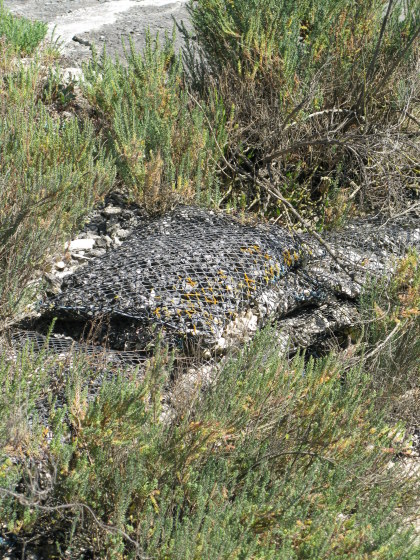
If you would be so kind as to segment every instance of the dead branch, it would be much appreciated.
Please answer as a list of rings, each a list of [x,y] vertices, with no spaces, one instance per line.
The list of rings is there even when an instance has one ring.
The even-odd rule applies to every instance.
[[[145,560],[150,560],[150,557],[140,554],[139,552],[140,544],[134,540],[123,530],[113,526],[103,523],[96,515],[92,508],[86,504],[77,502],[52,506],[43,505],[38,502],[29,499],[23,495],[5,488],[0,487],[0,494],[14,498],[22,505],[31,509],[37,509],[46,512],[54,512],[68,510],[82,510],[88,512],[97,526],[104,531],[117,535],[121,535],[124,539],[134,546],[137,550],[136,557]]]

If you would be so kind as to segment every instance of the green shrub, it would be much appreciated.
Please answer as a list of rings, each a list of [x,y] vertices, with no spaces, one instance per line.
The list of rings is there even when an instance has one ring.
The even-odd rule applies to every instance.
[[[189,40],[187,62],[192,81],[200,92],[218,90],[227,110],[234,109],[226,151],[235,165],[248,173],[248,185],[233,183],[238,199],[245,193],[247,206],[263,208],[268,205],[275,216],[277,200],[255,184],[251,189],[249,178],[254,175],[279,189],[294,206],[321,224],[331,221],[337,208],[350,208],[353,198],[368,206],[394,208],[407,203],[407,192],[418,189],[418,145],[414,140],[418,123],[418,106],[419,80],[418,69],[420,14],[415,1],[389,3],[390,11],[382,0],[355,2],[351,0],[314,0],[299,2],[292,0],[197,0],[187,4],[198,48]],[[346,193],[345,199],[355,193],[350,202],[337,195],[337,190]],[[269,179],[266,165],[271,166]]]
[[[137,555],[162,559],[265,558],[287,559],[310,558],[416,558],[419,551],[404,524],[405,510],[417,502],[415,481],[403,479],[398,464],[391,469],[389,463],[401,449],[394,436],[401,426],[388,427],[375,410],[375,395],[359,366],[345,374],[332,356],[316,361],[296,357],[292,363],[279,356],[273,332],[265,331],[236,358],[227,363],[211,388],[179,403],[171,423],[161,417],[162,393],[169,377],[165,352],[158,349],[158,362],[140,383],[136,372],[112,375],[93,401],[88,401],[85,386],[107,376],[73,357],[71,369],[22,353],[15,364],[3,362],[0,369],[3,390],[0,412],[0,479],[2,487],[12,490],[20,479],[21,503],[0,491],[0,518],[8,519],[9,531],[16,536],[57,540],[62,554],[77,558],[80,547],[101,558],[133,558]],[[61,395],[67,394],[64,408],[48,396],[51,374]],[[49,431],[43,428],[32,411],[49,408]],[[41,488],[29,482],[38,479],[36,464],[52,478]],[[42,496],[44,511],[28,505]],[[19,411],[19,423],[8,411]],[[54,507],[67,504],[69,509]]]
[[[88,99],[101,115],[103,124],[109,135],[116,158],[119,172],[134,199],[142,201],[150,211],[162,211],[175,202],[203,201],[217,195],[214,185],[215,157],[215,141],[208,129],[203,112],[191,103],[184,81],[182,61],[174,52],[174,38],[166,37],[162,48],[157,37],[153,42],[148,35],[143,53],[137,55],[132,44],[126,54],[125,64],[117,60],[114,64],[104,51],[101,58],[94,56],[93,62],[85,68],[83,86]],[[218,139],[223,133],[224,115],[215,107],[213,112],[216,116],[214,130]]]
[[[56,250],[58,242],[63,241],[75,227],[80,225],[92,206],[110,189],[114,179],[114,166],[97,139],[92,125],[89,121],[80,122],[75,118],[64,120],[50,115],[48,109],[37,100],[40,88],[40,67],[34,63],[26,69],[20,68],[15,73],[4,76],[4,85],[0,100],[0,311],[0,322],[12,320],[34,298],[34,281]]]
[[[375,389],[383,388],[379,406],[389,408],[392,418],[402,420],[413,430],[418,428],[420,420],[419,402],[420,396],[420,277],[419,255],[413,250],[396,263],[395,273],[390,278],[371,280],[365,287],[360,304],[361,312],[364,324],[362,328],[363,340],[362,348],[365,355],[366,365],[370,372],[372,384]],[[361,332],[356,332],[355,337],[360,336]]]
[[[12,45],[20,55],[32,55],[40,43],[46,36],[48,29],[47,24],[37,21],[33,22],[25,18],[12,15],[9,11],[4,8],[2,0],[0,3],[0,38],[4,37],[8,43]]]

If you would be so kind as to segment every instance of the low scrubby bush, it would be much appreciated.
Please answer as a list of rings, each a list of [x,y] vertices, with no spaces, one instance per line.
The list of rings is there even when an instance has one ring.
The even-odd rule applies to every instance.
[[[3,38],[21,55],[29,55],[33,54],[37,47],[46,36],[48,28],[47,24],[37,21],[33,22],[23,17],[15,16],[5,9],[2,0],[0,2],[0,39]]]
[[[357,328],[354,338],[362,336],[361,350],[363,350],[366,367],[369,371],[372,385],[375,389],[382,388],[382,395],[378,402],[379,406],[385,406],[390,412],[390,416],[404,421],[413,431],[418,428],[420,420],[419,402],[420,401],[420,275],[419,256],[415,251],[411,251],[396,263],[395,273],[389,278],[373,279],[366,285],[361,298],[360,307],[362,318],[362,327]]]
[[[63,241],[75,227],[80,225],[91,208],[112,186],[115,174],[112,160],[107,157],[89,121],[80,122],[77,118],[63,119],[50,114],[48,109],[39,101],[42,73],[40,64],[33,63],[27,69],[21,68],[4,75],[0,103],[0,323],[14,319],[34,297],[35,280],[43,270],[56,249],[58,242]]]
[[[265,209],[271,207],[270,215],[278,213],[278,200],[252,179],[258,177],[268,186],[277,188],[296,208],[320,224],[334,222],[358,200],[365,207],[393,211],[402,207],[418,191],[419,55],[420,14],[416,2],[383,1],[321,0],[298,2],[290,0],[199,0],[187,4],[193,31],[184,35],[194,37],[186,50],[189,73],[196,90],[211,97],[215,88],[232,118],[226,150],[234,169],[225,166],[235,198],[246,207]]]
[[[174,51],[174,39],[166,36],[161,47],[158,36],[154,41],[149,36],[142,54],[136,53],[132,44],[126,51],[126,60],[113,62],[104,51],[101,57],[95,56],[92,63],[85,67],[83,86],[87,98],[100,115],[104,128],[108,131],[111,145],[115,155],[119,172],[133,199],[140,201],[152,212],[163,211],[176,202],[209,201],[211,196],[216,197],[215,178],[215,143],[223,134],[224,115],[214,103],[213,107],[215,139],[210,133],[201,109],[194,106],[189,97],[184,78],[182,60]]]
[[[158,350],[157,361],[140,382],[135,372],[111,376],[94,399],[89,401],[86,388],[99,376],[105,380],[104,372],[95,372],[85,363],[73,357],[71,368],[21,352],[14,364],[4,359],[0,367],[2,391],[0,411],[0,486],[10,492],[0,491],[0,516],[8,525],[8,531],[23,541],[27,535],[41,543],[57,541],[63,557],[79,558],[88,552],[99,558],[272,558],[290,560],[296,558],[416,558],[419,551],[403,521],[408,509],[415,505],[417,497],[413,479],[403,478],[399,466],[389,467],[403,446],[394,439],[401,426],[388,426],[374,407],[376,398],[360,365],[346,373],[332,356],[315,361],[297,357],[291,362],[280,356],[273,332],[266,331],[238,356],[226,363],[212,388],[179,402],[172,421],[161,415],[163,389],[169,378],[168,360],[163,349]],[[55,401],[50,388],[52,378],[57,392],[68,396]],[[40,411],[47,411],[49,428],[42,427],[46,417]]]

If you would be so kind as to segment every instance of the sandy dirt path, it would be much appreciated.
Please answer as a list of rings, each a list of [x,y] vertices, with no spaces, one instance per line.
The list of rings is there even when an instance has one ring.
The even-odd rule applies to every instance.
[[[174,19],[187,21],[187,15],[185,7],[185,0],[22,0],[4,0],[4,5],[13,12],[31,19],[37,19],[48,23],[50,32],[54,32],[54,37],[59,37],[62,43],[63,57],[62,65],[65,67],[78,68],[82,62],[90,57],[91,51],[90,45],[95,44],[99,50],[106,44],[107,52],[113,56],[123,53],[121,38],[131,39],[139,50],[144,45],[147,28],[154,35],[157,31],[162,37],[166,31],[171,32],[174,24]],[[177,48],[181,45],[181,39],[177,39]]]

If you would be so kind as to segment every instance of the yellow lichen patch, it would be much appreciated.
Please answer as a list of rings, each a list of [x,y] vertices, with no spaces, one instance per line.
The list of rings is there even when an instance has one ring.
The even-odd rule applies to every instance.
[[[215,305],[219,302],[218,301],[214,295],[211,297],[207,297],[209,296],[205,295],[205,299],[206,303],[210,303]]]
[[[258,246],[260,245],[252,245],[248,247],[241,247],[241,249],[240,249],[242,252],[251,254],[251,255],[255,253],[261,253],[261,248]]]
[[[285,250],[284,252],[283,250],[283,256],[284,262],[289,268],[293,263],[293,258],[289,250]]]
[[[249,290],[250,289],[255,290],[255,280],[251,279],[246,273],[244,273],[244,277],[246,284]]]
[[[186,280],[187,284],[188,284],[193,287],[197,286],[198,282],[192,280],[191,277],[188,277]]]
[[[191,304],[186,310],[185,308],[185,313],[191,320],[192,316],[196,313],[196,310],[194,304]]]

